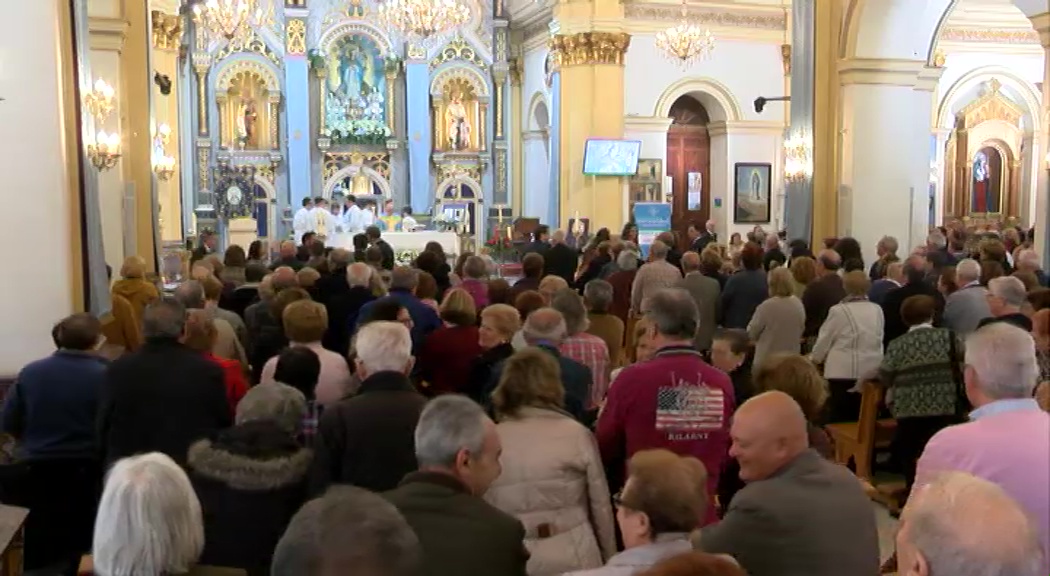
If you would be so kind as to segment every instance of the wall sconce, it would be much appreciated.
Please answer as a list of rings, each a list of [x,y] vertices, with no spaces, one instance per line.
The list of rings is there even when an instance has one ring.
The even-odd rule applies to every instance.
[[[784,142],[785,156],[784,170],[787,181],[795,183],[802,182],[812,177],[812,159],[811,144],[808,139],[802,138],[791,138]]]
[[[91,92],[87,93],[84,97],[84,105],[100,124],[111,114],[115,106],[114,99],[115,91],[108,83],[101,79],[97,79]]]
[[[153,141],[152,168],[159,180],[164,181],[170,180],[175,173],[176,159],[166,153],[165,146],[169,143],[172,131],[170,126],[166,123],[151,123],[151,137]]]
[[[153,158],[153,170],[160,181],[169,181],[175,173],[176,161],[174,157],[166,155]]]
[[[158,125],[151,123],[151,137],[155,142],[158,141],[162,145],[166,145],[169,143],[172,131],[170,126],[166,123],[162,123]]]
[[[100,131],[97,134],[93,143],[88,144],[87,149],[88,156],[95,168],[101,172],[113,168],[116,164],[120,156],[120,136],[115,133],[110,134]]]

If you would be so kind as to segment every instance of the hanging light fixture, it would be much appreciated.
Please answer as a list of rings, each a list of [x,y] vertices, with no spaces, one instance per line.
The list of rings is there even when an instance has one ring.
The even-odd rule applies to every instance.
[[[252,34],[255,28],[262,26],[263,22],[263,11],[258,5],[257,0],[206,0],[194,5],[193,9],[200,25],[213,40],[224,39],[228,42],[242,41]]]
[[[449,34],[468,22],[471,16],[469,8],[461,0],[385,0],[377,7],[377,17],[389,29],[407,39],[427,43]]]
[[[804,182],[812,176],[812,146],[810,140],[804,137],[799,136],[788,139],[784,142],[785,160],[784,169],[786,181],[795,183]]]
[[[669,58],[684,66],[688,66],[709,55],[715,47],[715,40],[710,31],[688,22],[686,1],[683,0],[681,7],[681,18],[677,24],[656,34],[655,39],[655,46]]]

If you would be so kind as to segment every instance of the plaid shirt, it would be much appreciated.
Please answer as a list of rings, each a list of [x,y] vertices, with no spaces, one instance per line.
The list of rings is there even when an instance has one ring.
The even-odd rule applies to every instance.
[[[559,348],[561,354],[589,368],[592,373],[593,381],[588,409],[592,409],[600,405],[605,396],[609,386],[610,358],[607,346],[601,338],[587,333],[581,332],[565,339]]]
[[[315,401],[307,401],[307,410],[300,424],[299,436],[300,442],[304,447],[312,448],[314,444],[314,440],[317,435],[318,425],[321,414],[323,410],[323,406]]]

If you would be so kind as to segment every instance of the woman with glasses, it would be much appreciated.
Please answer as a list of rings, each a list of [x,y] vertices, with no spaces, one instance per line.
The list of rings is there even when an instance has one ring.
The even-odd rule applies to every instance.
[[[707,473],[702,463],[695,458],[678,456],[665,449],[638,451],[628,462],[628,478],[622,491],[615,495],[616,517],[623,539],[624,551],[612,557],[603,568],[571,573],[565,576],[625,576],[639,573],[668,558],[692,551],[689,534],[699,527],[700,518],[705,512],[708,500],[705,490]]]

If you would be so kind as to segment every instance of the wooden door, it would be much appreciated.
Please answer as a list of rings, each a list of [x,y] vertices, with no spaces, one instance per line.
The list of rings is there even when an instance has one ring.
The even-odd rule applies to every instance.
[[[668,133],[667,150],[668,175],[672,177],[672,221],[673,229],[679,232],[681,239],[685,241],[685,233],[689,224],[694,222],[699,228],[708,219],[711,189],[710,180],[710,146],[707,128],[700,126],[682,126],[672,125]],[[688,187],[690,173],[700,173],[702,182],[700,204],[696,206],[689,206]]]

